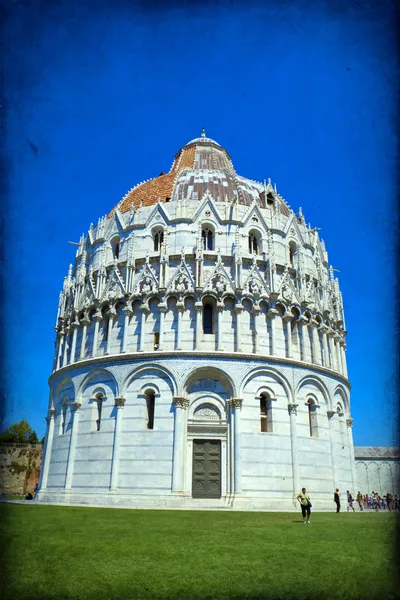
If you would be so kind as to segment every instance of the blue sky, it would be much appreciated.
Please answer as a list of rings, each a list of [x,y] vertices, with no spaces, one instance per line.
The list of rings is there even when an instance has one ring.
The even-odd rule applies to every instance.
[[[333,266],[338,269],[344,299],[348,338],[348,364],[352,390],[353,435],[356,445],[393,445],[396,433],[396,354],[394,293],[396,241],[396,108],[397,76],[394,10],[389,0],[378,3],[314,2],[177,3],[88,2],[55,3],[33,2],[8,3],[4,28],[3,147],[7,176],[3,198],[5,263],[3,270],[5,360],[3,374],[6,401],[5,426],[25,417],[41,437],[44,433],[55,335],[54,330],[59,290],[76,250],[66,242],[75,240],[114,206],[133,185],[169,169],[175,153],[206,126],[207,134],[228,149],[238,174],[261,181],[269,176],[294,210],[302,206],[306,221],[320,228]]]

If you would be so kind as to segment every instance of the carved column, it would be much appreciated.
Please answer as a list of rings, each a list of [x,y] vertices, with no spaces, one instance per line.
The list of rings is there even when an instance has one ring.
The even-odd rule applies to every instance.
[[[234,489],[235,495],[242,494],[242,483],[241,460],[241,409],[243,400],[239,398],[232,398],[231,405],[233,410],[234,426]]]
[[[65,330],[64,344],[63,353],[62,365],[63,367],[67,365],[68,361],[69,339],[71,329],[67,327]]]
[[[272,308],[268,311],[267,316],[270,319],[271,323],[271,346],[270,350],[271,356],[275,356],[276,354],[276,316],[279,314],[277,310]]]
[[[241,303],[237,303],[234,308],[236,316],[236,352],[242,352],[241,341],[241,317],[243,310],[243,306]]]
[[[347,418],[346,420],[348,441],[349,457],[351,469],[352,477],[353,491],[353,495],[357,493],[357,478],[355,466],[354,448],[352,431],[352,427],[354,420],[353,418]]]
[[[299,355],[301,361],[305,361],[306,359],[305,347],[304,340],[304,329],[303,331],[304,322],[302,318],[300,318],[296,320],[296,322],[298,339]]]
[[[183,397],[174,397],[173,400],[175,408],[174,419],[174,434],[173,457],[172,482],[172,493],[183,493],[184,489],[184,465],[186,433],[186,411],[189,405],[189,401]]]
[[[149,311],[148,306],[144,303],[140,306],[141,312],[142,310],[141,317],[141,324],[139,342],[139,352],[142,352],[144,348],[145,333],[145,329],[146,317]]]
[[[98,311],[93,315],[95,327],[94,328],[93,340],[92,353],[92,357],[95,357],[97,353],[98,339],[100,320],[101,322],[102,318],[101,312]]]
[[[313,362],[318,365],[321,365],[321,358],[319,338],[318,329],[318,322],[314,320],[313,319],[310,326],[311,328],[312,336],[313,358]]]
[[[117,314],[114,306],[108,311],[107,315],[108,314],[107,334],[106,349],[105,354],[109,356],[111,348],[112,334],[113,326],[114,322],[117,317]]]
[[[72,406],[74,410],[73,415],[73,420],[70,441],[68,457],[65,484],[65,489],[71,489],[73,472],[76,450],[76,445],[80,413],[81,403],[77,402],[73,402]]]
[[[335,454],[334,437],[334,421],[333,417],[337,414],[336,411],[328,410],[327,413],[329,425],[329,430],[330,448],[332,468],[333,484],[333,488],[336,488],[338,485],[338,480],[336,462]]]
[[[118,484],[119,465],[120,445],[120,433],[122,425],[122,410],[124,406],[126,399],[122,398],[115,398],[116,414],[114,434],[113,446],[110,489],[113,490],[117,490]]]
[[[56,368],[57,370],[60,369],[61,365],[61,359],[63,350],[64,338],[64,332],[62,329],[59,334],[59,340],[58,351]]]
[[[160,326],[159,337],[159,351],[163,350],[164,348],[164,330],[165,316],[168,310],[167,304],[163,302],[159,304],[160,316],[160,323],[159,328]]]
[[[196,302],[195,304],[196,316],[196,321],[195,342],[195,350],[200,350],[201,342],[201,329],[202,325],[201,323],[203,306],[202,302]]]
[[[344,341],[342,341],[341,346],[340,344],[342,356],[343,374],[346,378],[348,378],[348,374],[346,356],[346,342]]]
[[[49,417],[46,417],[47,425],[47,433],[43,455],[42,467],[40,477],[39,487],[40,491],[45,490],[47,487],[49,468],[50,464],[51,454],[54,432],[54,418],[56,412],[54,408],[49,409]]]
[[[176,305],[177,311],[177,328],[176,345],[175,350],[182,350],[182,320],[184,309],[184,302],[181,300],[179,300]]]
[[[252,313],[254,317],[254,353],[260,353],[261,350],[260,345],[260,338],[258,324],[259,326],[258,320],[259,322],[260,308],[258,304],[254,305],[252,309]]]
[[[282,318],[283,323],[285,323],[286,339],[287,344],[286,347],[286,357],[288,358],[292,358],[292,343],[291,326],[291,322],[293,318],[293,314],[285,314]]]
[[[299,472],[298,455],[297,432],[297,422],[296,424],[297,408],[298,404],[290,403],[288,407],[290,418],[290,425],[291,447],[292,466],[293,488],[294,499],[299,492],[300,487]]]
[[[339,335],[336,335],[335,338],[335,342],[337,359],[338,371],[342,374],[343,374],[342,357],[340,345],[340,339]]]
[[[77,341],[77,337],[79,325],[79,321],[77,317],[76,317],[75,321],[71,324],[71,328],[73,332],[72,339],[72,343],[70,355],[69,364],[71,364],[75,362],[76,345]]]
[[[83,318],[81,319],[82,329],[82,334],[80,352],[80,360],[83,360],[86,356],[86,348],[87,332],[87,328],[90,323],[90,320],[86,314],[85,314]]]
[[[129,325],[130,319],[133,314],[133,312],[130,306],[125,306],[122,310],[122,311],[124,315],[124,322],[123,335],[121,352],[123,353],[127,352],[128,343]]]
[[[220,301],[218,302],[217,303],[217,351],[221,351],[223,350],[222,341],[222,315],[224,308],[224,303]]]
[[[327,336],[328,328],[323,324],[320,329],[321,329],[322,340],[323,344],[323,366],[327,368],[329,368],[330,365],[329,358],[328,340]]]

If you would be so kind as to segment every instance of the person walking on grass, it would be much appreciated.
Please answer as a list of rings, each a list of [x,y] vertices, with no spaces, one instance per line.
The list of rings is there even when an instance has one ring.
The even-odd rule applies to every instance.
[[[303,487],[301,492],[297,497],[297,499],[300,503],[303,519],[303,523],[306,524],[306,523],[311,524],[310,521],[311,506],[310,498],[309,494],[306,493],[306,488]]]
[[[353,498],[349,490],[346,491],[347,497],[347,512],[349,512],[350,508],[351,508],[354,513],[355,511],[355,510],[353,506]]]
[[[340,497],[339,490],[337,487],[334,493],[334,501],[336,504],[336,513],[339,513],[340,511]]]

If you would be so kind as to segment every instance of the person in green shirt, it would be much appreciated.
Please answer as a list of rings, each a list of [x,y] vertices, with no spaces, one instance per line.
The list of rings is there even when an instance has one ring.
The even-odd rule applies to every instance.
[[[303,522],[311,524],[310,521],[311,503],[309,494],[306,493],[306,488],[303,487],[301,493],[297,496],[297,500],[300,502],[301,510],[302,510]]]

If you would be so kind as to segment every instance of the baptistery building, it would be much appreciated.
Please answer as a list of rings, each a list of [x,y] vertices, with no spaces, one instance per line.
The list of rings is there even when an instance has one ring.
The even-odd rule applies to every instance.
[[[183,146],[176,154],[170,171],[135,186],[81,238],[61,291],[58,309],[54,363],[50,381],[48,423],[38,499],[42,501],[142,507],[214,507],[244,509],[291,510],[295,505],[295,498],[304,485],[310,493],[315,508],[332,510],[333,488],[357,491],[346,357],[346,329],[339,283],[318,230],[307,225],[301,208],[296,214],[269,180],[261,183],[238,175],[227,151],[204,133]]]

